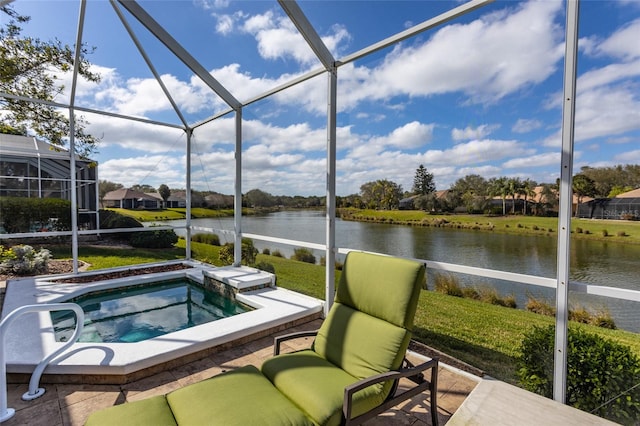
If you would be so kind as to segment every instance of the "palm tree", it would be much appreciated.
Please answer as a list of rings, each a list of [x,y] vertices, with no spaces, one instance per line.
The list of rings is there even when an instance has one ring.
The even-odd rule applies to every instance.
[[[489,184],[489,192],[490,196],[500,196],[502,200],[502,214],[506,216],[506,198],[509,192],[508,178],[504,177],[490,179]]]
[[[535,197],[536,194],[535,189],[538,183],[527,178],[522,183],[522,195],[524,196],[523,215],[526,215],[528,197]]]
[[[506,183],[507,187],[507,193],[511,196],[512,200],[512,214],[515,214],[515,201],[516,195],[520,194],[522,191],[523,184],[519,177],[514,178],[508,178]]]

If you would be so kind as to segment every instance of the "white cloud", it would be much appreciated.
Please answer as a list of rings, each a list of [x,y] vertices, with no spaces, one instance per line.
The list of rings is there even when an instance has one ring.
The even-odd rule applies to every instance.
[[[502,164],[503,167],[509,169],[515,168],[516,169],[525,169],[550,166],[559,164],[561,158],[559,150],[558,152],[551,152],[528,156],[526,157],[510,159]]]
[[[619,164],[640,164],[640,149],[634,150],[618,154],[612,158]]]
[[[516,133],[527,133],[542,127],[543,123],[539,120],[535,119],[523,119],[521,118],[516,121],[511,130]]]
[[[455,141],[469,140],[476,139],[481,139],[487,136],[500,127],[500,125],[492,125],[484,124],[475,128],[468,126],[464,129],[454,128],[451,133],[452,139]]]
[[[599,52],[619,58],[623,60],[630,60],[640,58],[640,19],[636,19],[615,32],[609,38],[599,45],[598,50]]]
[[[408,47],[397,47],[386,58],[383,64],[372,71],[372,78],[366,83],[370,90],[368,95],[377,100],[401,94],[413,96],[424,96],[461,91],[467,94],[472,102],[493,102],[511,93],[543,81],[555,71],[562,56],[562,31],[555,21],[562,10],[560,2],[554,1],[528,2],[514,9],[484,16],[468,24],[455,24],[442,28],[426,43]]]
[[[150,155],[152,156],[134,157],[107,160],[99,165],[100,169],[101,179],[104,179],[123,184],[126,188],[136,184],[149,184],[156,187],[156,182],[164,183],[172,187],[184,187],[185,178],[184,171],[184,167],[185,161],[183,156],[167,155]]]

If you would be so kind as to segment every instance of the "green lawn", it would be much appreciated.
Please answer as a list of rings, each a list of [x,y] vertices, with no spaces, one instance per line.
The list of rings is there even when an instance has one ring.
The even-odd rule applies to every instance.
[[[516,363],[523,334],[535,325],[547,325],[553,323],[552,318],[524,311],[496,306],[468,299],[464,299],[424,290],[421,295],[415,321],[414,336],[416,340],[483,370],[491,376],[510,383],[516,383]],[[256,260],[271,263],[276,271],[278,286],[321,299],[325,297],[325,267],[268,255],[259,254]],[[169,250],[152,250],[100,248],[80,248],[80,259],[92,263],[92,270],[141,263],[183,258],[185,241],[181,238],[176,248]],[[581,325],[589,330],[629,346],[640,356],[640,339],[638,334],[619,330],[611,330]],[[218,256],[220,247],[195,242],[191,244],[192,258],[221,266]],[[55,258],[66,258],[70,256],[68,248],[59,248],[53,250]],[[340,271],[336,271],[336,283],[340,276]]]
[[[418,226],[442,226],[456,228],[474,229],[483,232],[496,232],[531,235],[547,235],[557,238],[558,218],[516,215],[498,216],[472,215],[433,215],[422,211],[410,210],[393,210],[343,209],[352,220]],[[640,221],[607,220],[593,219],[579,219],[573,218],[571,222],[572,237],[613,242],[640,244]]]

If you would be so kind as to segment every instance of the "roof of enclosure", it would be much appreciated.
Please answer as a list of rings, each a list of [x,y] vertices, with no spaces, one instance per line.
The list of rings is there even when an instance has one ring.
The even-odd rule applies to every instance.
[[[247,154],[242,187],[286,195],[316,195],[323,194],[328,100],[326,71],[338,66],[337,161],[338,195],[355,194],[363,183],[385,178],[410,191],[415,168],[422,163],[435,175],[437,189],[443,190],[465,175],[530,177],[539,183],[554,182],[558,176],[560,133],[565,4],[561,1],[498,1],[485,5],[483,0],[422,2],[374,1],[160,1],[14,1],[10,4],[33,20],[24,26],[27,34],[47,40],[56,38],[71,46],[78,41],[97,49],[87,57],[103,79],[98,85],[79,80],[72,101],[70,76],[61,76],[67,87],[54,101],[63,109],[70,104],[89,121],[88,132],[101,139],[97,157],[102,178],[129,186],[137,184],[183,186],[185,127],[195,129],[194,168],[217,164],[193,179],[193,189],[229,194],[233,192],[234,110],[242,109],[242,141]],[[577,107],[576,139],[582,144],[579,165],[635,158],[629,142],[638,138],[638,74],[633,68],[640,10],[627,2],[583,2],[580,12],[587,15],[580,39],[590,43],[579,60],[586,78]],[[137,173],[125,173],[135,164]]]

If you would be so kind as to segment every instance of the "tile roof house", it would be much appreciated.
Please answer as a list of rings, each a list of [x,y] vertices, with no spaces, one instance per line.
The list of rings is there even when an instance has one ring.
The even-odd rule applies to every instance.
[[[122,188],[107,193],[102,199],[101,202],[103,207],[134,209],[158,209],[162,207],[162,199],[154,196],[130,189]]]

